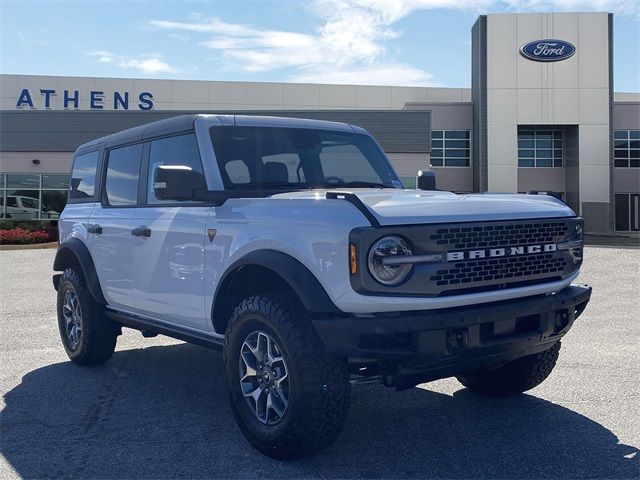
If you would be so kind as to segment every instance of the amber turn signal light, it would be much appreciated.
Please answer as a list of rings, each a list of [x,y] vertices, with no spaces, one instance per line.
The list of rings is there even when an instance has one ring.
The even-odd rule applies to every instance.
[[[350,242],[349,247],[350,271],[351,275],[355,275],[357,272],[357,255],[356,246]]]

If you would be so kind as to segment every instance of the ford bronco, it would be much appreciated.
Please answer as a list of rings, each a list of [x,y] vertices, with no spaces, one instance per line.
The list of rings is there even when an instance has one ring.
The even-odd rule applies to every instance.
[[[291,458],[314,453],[334,441],[346,422],[352,384],[376,382],[401,390],[441,378],[456,377],[466,388],[489,395],[512,395],[531,389],[545,380],[558,360],[560,341],[589,302],[591,287],[572,283],[578,275],[583,253],[583,222],[566,204],[550,196],[498,194],[458,194],[434,190],[404,189],[384,152],[366,130],[352,125],[299,119],[224,115],[186,115],[129,129],[82,145],[76,150],[67,204],[59,219],[60,244],[54,263],[58,321],[62,342],[70,359],[78,365],[98,364],[111,358],[123,326],[139,330],[146,336],[161,334],[222,350],[231,409],[243,434],[254,447],[275,458]]]

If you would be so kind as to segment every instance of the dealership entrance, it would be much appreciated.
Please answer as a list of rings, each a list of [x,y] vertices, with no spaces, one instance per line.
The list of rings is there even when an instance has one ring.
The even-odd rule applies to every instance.
[[[615,195],[615,230],[622,232],[632,231],[636,232],[640,231],[639,211],[640,201],[640,193],[628,194],[624,193]]]

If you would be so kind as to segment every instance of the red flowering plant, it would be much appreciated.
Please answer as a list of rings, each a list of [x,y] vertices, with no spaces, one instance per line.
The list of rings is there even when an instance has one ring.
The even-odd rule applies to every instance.
[[[0,230],[0,244],[30,244],[47,242],[50,236],[46,231],[42,230],[31,231],[23,228],[12,228],[14,229]]]

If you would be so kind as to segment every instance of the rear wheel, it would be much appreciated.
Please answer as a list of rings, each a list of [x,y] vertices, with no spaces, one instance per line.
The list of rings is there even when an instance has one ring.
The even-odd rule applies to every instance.
[[[255,448],[274,458],[295,458],[311,454],[331,444],[341,432],[347,417],[350,399],[349,375],[345,363],[331,358],[326,353],[304,310],[295,297],[281,292],[247,297],[234,311],[227,330],[224,355],[226,375],[232,409],[242,433]]]
[[[537,354],[522,357],[510,362],[495,370],[469,372],[457,377],[461,384],[472,390],[489,395],[502,396],[514,395],[531,389],[542,383],[550,374],[555,366],[558,358],[561,345],[560,340],[550,348]]]
[[[104,313],[104,307],[96,302],[90,294],[82,277],[72,269],[66,269],[62,275],[58,286],[57,305],[58,324],[62,343],[71,361],[80,365],[90,365],[104,362],[111,357],[115,349],[117,337],[120,333],[120,326],[107,318]]]

